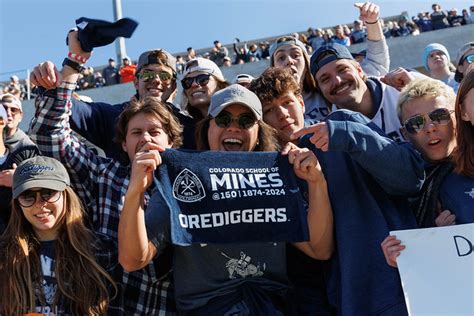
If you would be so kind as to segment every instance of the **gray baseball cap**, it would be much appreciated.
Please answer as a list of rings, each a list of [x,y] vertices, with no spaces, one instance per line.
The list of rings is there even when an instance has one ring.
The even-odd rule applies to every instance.
[[[146,65],[155,64],[163,64],[171,68],[176,76],[176,61],[175,57],[165,50],[157,48],[157,49],[150,50],[142,53],[139,58],[137,66],[137,73],[140,72],[141,68]]]
[[[13,177],[12,194],[13,198],[17,198],[22,193],[32,188],[44,188],[59,191],[64,191],[66,187],[70,185],[70,178],[64,166],[57,160],[53,158],[42,156],[38,156],[22,161],[18,166],[14,173]]]
[[[211,97],[210,105],[208,111],[208,116],[215,117],[223,110],[228,106],[232,104],[239,104],[245,106],[251,110],[259,121],[262,117],[262,107],[261,103],[256,94],[255,94],[246,88],[238,84],[233,84],[228,87],[217,92]]]

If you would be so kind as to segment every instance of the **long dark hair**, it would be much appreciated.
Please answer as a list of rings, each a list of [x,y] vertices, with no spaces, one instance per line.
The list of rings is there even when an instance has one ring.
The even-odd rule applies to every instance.
[[[459,87],[455,104],[455,112],[457,124],[456,127],[456,134],[457,146],[453,153],[453,160],[455,164],[455,172],[471,177],[474,177],[474,127],[470,121],[463,120],[462,116],[468,106],[474,107],[474,104],[466,104],[465,102],[467,94],[474,88],[474,71],[471,71],[466,74]]]
[[[83,217],[84,211],[79,198],[69,186],[62,192],[64,213],[56,225],[60,226],[55,243],[55,276],[57,285],[56,302],[60,300],[58,296],[70,302],[69,306],[73,315],[106,315],[109,301],[108,285],[112,284],[117,292],[115,283],[105,270],[96,261],[93,246],[95,235],[83,224]],[[32,226],[25,217],[16,198],[12,203],[12,211],[10,220],[4,233],[0,238],[0,315],[14,315],[34,312],[36,305],[35,285],[42,280],[40,257],[40,242],[33,230]]]

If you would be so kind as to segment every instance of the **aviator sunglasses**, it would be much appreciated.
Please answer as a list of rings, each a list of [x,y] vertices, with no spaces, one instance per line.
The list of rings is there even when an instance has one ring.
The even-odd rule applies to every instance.
[[[237,122],[238,125],[240,129],[248,129],[252,127],[256,122],[257,121],[255,117],[251,114],[249,113],[245,113],[235,118],[228,112],[224,111],[223,111],[217,115],[214,119],[217,126],[221,128],[228,128],[232,123],[233,122]]]
[[[440,108],[432,111],[427,114],[429,118],[434,124],[439,125],[447,125],[451,120],[451,114],[455,111],[444,108]],[[406,120],[403,125],[407,132],[412,133],[410,134],[415,134],[421,131],[424,127],[427,122],[424,115],[420,114],[412,117]]]
[[[46,202],[53,203],[59,200],[60,196],[61,196],[61,192],[59,191],[43,188],[42,190],[36,191],[27,190],[18,196],[18,201],[21,206],[26,207],[30,207],[36,203],[38,193],[43,201]]]
[[[181,80],[181,83],[183,87],[183,89],[188,89],[192,87],[193,82],[195,82],[200,86],[202,87],[207,85],[209,82],[211,74],[201,74],[195,77],[187,77]]]
[[[159,78],[161,82],[165,83],[170,81],[172,78],[172,74],[169,73],[165,71],[161,71],[157,72],[153,71],[145,70],[144,71],[138,74],[139,79],[143,80],[145,82]]]

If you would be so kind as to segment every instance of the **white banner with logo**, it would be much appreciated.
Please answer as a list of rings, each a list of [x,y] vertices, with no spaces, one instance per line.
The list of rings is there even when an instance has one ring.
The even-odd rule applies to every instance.
[[[406,247],[397,259],[398,266],[406,299],[408,311],[411,316],[474,316],[474,224],[465,224],[445,227],[396,231],[392,231],[390,235],[395,235]]]

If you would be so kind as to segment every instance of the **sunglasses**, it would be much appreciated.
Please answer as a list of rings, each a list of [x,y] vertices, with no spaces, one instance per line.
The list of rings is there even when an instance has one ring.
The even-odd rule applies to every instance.
[[[444,108],[441,108],[433,111],[427,114],[429,118],[434,124],[439,125],[448,125],[451,121],[451,114],[455,111]],[[424,127],[427,122],[424,115],[420,114],[412,117],[406,120],[403,125],[407,132],[412,133],[410,134],[415,134],[423,130]]]
[[[157,72],[153,71],[145,70],[144,71],[138,74],[139,79],[143,80],[145,82],[159,78],[161,82],[165,83],[169,83],[173,77],[172,74],[169,73],[165,71],[161,71]]]
[[[61,192],[59,191],[48,189],[43,188],[42,190],[36,191],[27,190],[18,196],[18,200],[19,204],[23,207],[30,207],[36,203],[38,194],[39,194],[42,200],[42,201],[52,203],[58,201],[61,195]]]
[[[470,64],[474,62],[474,54],[470,54],[470,55],[465,56],[460,64],[464,63],[464,61],[466,61]]]
[[[236,118],[235,118],[229,113],[225,111],[223,111],[217,115],[214,119],[217,126],[221,128],[227,128],[233,123],[231,122],[236,122],[238,125],[240,129],[248,129],[252,127],[257,121],[257,120],[254,115],[253,115],[249,113],[245,113]]]
[[[13,114],[11,115],[16,115],[22,112],[21,111],[20,109],[16,107],[12,107],[6,106],[4,104],[5,111],[9,112],[7,111],[10,110],[10,112]]]
[[[207,85],[209,82],[211,74],[201,74],[195,77],[188,77],[181,80],[181,83],[183,87],[183,89],[187,89],[191,88],[192,84],[195,82],[200,86],[202,87]]]

